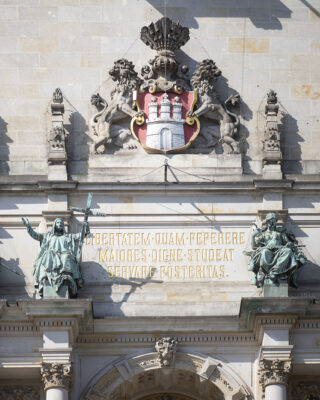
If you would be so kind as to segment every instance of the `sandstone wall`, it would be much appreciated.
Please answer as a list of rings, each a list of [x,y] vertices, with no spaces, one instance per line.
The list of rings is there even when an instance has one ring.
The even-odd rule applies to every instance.
[[[320,138],[320,73],[320,10],[318,1],[281,0],[184,0],[159,1],[155,0],[2,0],[0,7],[0,69],[0,117],[1,141],[0,154],[2,174],[22,175],[47,175],[47,144],[46,139],[48,104],[55,88],[60,86],[65,96],[66,112],[65,121],[69,134],[68,156],[70,173],[77,175],[86,174],[86,160],[88,156],[88,120],[91,114],[90,97],[103,83],[111,87],[111,81],[105,82],[114,60],[125,56],[134,62],[138,71],[153,53],[139,39],[140,28],[165,15],[191,28],[191,39],[182,49],[179,56],[190,65],[192,71],[199,60],[212,57],[224,74],[217,85],[224,98],[233,91],[239,92],[243,100],[241,112],[243,117],[242,135],[246,137],[243,149],[245,153],[245,173],[261,173],[261,142],[264,120],[263,116],[266,92],[271,88],[276,90],[285,115],[283,123],[283,138],[284,170],[288,173],[318,173],[320,168],[318,151]]]

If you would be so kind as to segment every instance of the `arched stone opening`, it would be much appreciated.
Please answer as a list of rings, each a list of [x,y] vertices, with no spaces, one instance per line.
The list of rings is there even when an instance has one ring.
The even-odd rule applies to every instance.
[[[182,353],[177,353],[171,366],[163,367],[159,362],[157,353],[149,353],[120,360],[112,365],[108,365],[98,373],[84,390],[81,400],[249,400],[254,399],[249,389],[238,375],[233,372],[226,364],[212,358]]]

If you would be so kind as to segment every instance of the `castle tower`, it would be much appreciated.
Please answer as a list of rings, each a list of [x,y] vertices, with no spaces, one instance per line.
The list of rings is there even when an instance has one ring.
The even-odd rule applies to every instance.
[[[152,102],[148,104],[149,110],[149,121],[153,121],[157,120],[158,116],[158,106],[157,99],[154,95],[151,99]]]
[[[177,121],[180,121],[182,117],[182,105],[178,96],[177,95],[174,99],[173,106],[172,105],[173,111],[173,119]]]
[[[169,98],[167,93],[163,93],[165,94],[163,95],[160,107],[160,118],[163,120],[169,120],[170,118],[170,110],[171,106]]]

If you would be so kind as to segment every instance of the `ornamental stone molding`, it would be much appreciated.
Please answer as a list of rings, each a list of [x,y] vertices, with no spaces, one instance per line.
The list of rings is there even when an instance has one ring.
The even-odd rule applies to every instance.
[[[291,359],[283,360],[276,359],[270,360],[266,359],[262,359],[260,362],[259,378],[259,382],[262,386],[264,390],[264,388],[269,385],[276,384],[280,384],[287,385],[288,379],[290,375],[292,364]]]
[[[51,363],[42,363],[41,371],[42,379],[44,386],[45,390],[56,387],[60,387],[67,390],[71,387],[72,372],[72,368],[71,364]]]
[[[174,362],[177,345],[177,341],[175,338],[165,337],[167,338],[162,338],[157,341],[155,347],[156,350],[158,354],[158,360],[160,364],[162,367],[166,367],[172,365]]]
[[[154,352],[115,360],[100,370],[87,384],[79,400],[102,400],[108,398],[115,400],[119,400],[127,396],[131,398],[142,397],[158,393],[173,391],[177,394],[194,398],[213,398],[217,400],[229,399],[246,400],[252,400],[253,396],[248,386],[228,365],[218,360],[200,354],[196,355],[176,352],[174,365],[163,368],[158,361],[158,354]]]
[[[56,88],[53,94],[51,105],[51,118],[52,126],[48,138],[49,145],[48,160],[49,164],[65,165],[67,157],[66,152],[66,146],[65,141],[66,137],[64,125],[63,120],[64,111],[63,96],[62,92],[60,88]]]

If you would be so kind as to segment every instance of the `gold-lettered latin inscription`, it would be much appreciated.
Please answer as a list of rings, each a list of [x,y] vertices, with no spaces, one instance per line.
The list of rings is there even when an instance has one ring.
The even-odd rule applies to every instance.
[[[229,277],[228,267],[234,262],[238,251],[241,252],[245,241],[245,232],[227,231],[223,232],[211,231],[184,231],[177,232],[162,232],[158,231],[146,232],[94,232],[86,241],[86,249],[92,254],[93,249],[96,253],[97,261],[105,268],[109,279],[130,279],[134,278],[141,279],[182,280],[221,279]]]

